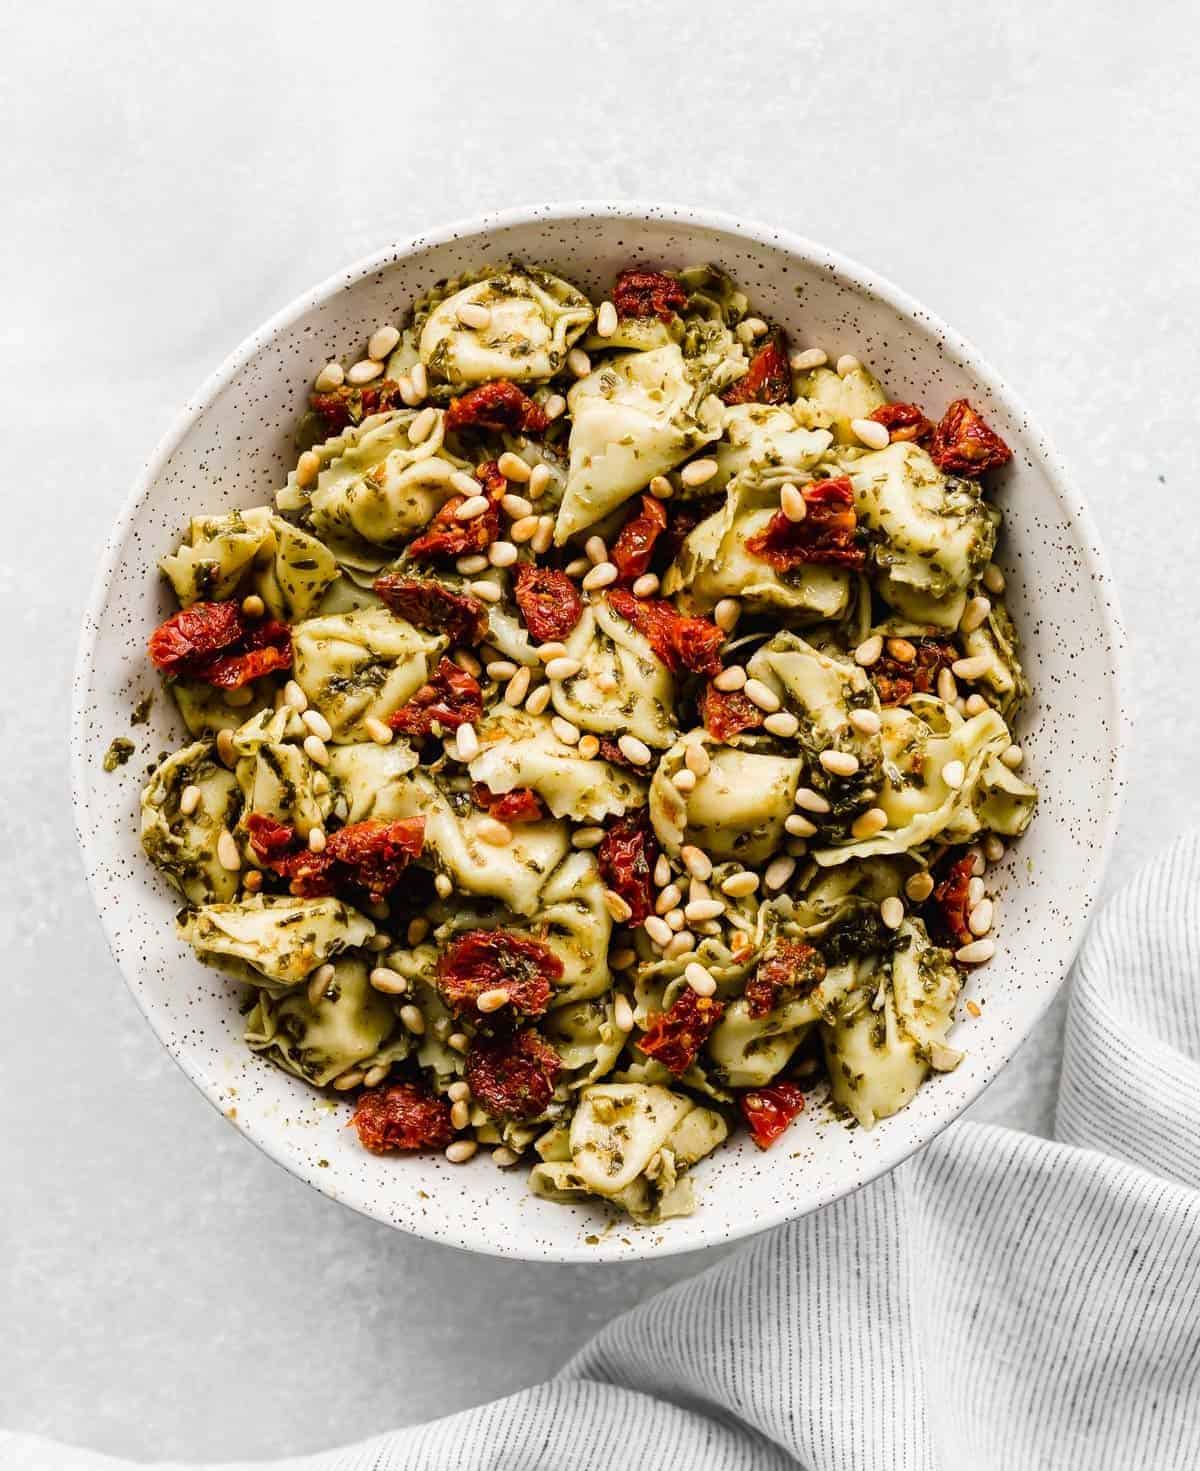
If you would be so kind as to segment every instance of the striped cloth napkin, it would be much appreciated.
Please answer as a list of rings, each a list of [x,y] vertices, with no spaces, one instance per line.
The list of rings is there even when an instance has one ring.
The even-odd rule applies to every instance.
[[[552,1381],[490,1405],[315,1457],[277,1463],[277,1471],[472,1471],[581,1471],[673,1467],[688,1471],[883,1471],[1200,1468],[1200,834],[1176,844],[1112,903],[1091,930],[1075,972],[1055,1143],[990,1126],[958,1123],[892,1175],[816,1215],[761,1236],[737,1254],[611,1323]],[[28,1471],[109,1471],[125,1462],[0,1433],[0,1466]]]

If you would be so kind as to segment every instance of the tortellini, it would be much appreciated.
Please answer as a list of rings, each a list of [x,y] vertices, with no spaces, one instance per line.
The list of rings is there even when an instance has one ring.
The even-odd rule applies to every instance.
[[[774,488],[776,492],[775,504],[778,508],[778,487],[789,481],[807,480],[830,448],[832,437],[827,430],[800,428],[791,410],[780,406],[752,403],[727,407],[724,411],[723,437],[713,452],[719,471],[706,488],[723,488],[735,479],[739,486],[756,489]]]
[[[679,347],[673,344],[647,352],[617,355],[574,384],[567,397],[572,418],[569,481],[555,525],[555,541],[559,544],[613,512],[657,475],[674,468],[700,447],[720,437],[723,409],[718,399],[697,388]]]
[[[547,1162],[534,1167],[530,1180],[534,1192],[552,1199],[570,1200],[591,1195],[607,1198],[641,1222],[661,1221],[693,1210],[691,1183],[682,1172],[725,1140],[729,1127],[721,1114],[697,1105],[686,1095],[654,1084],[597,1084],[583,1089],[569,1129],[569,1162]]]
[[[568,350],[593,321],[592,304],[575,287],[545,271],[515,268],[479,280],[441,301],[426,318],[419,339],[419,357],[433,378],[461,388],[499,378],[526,383],[547,380],[563,368]]]
[[[234,775],[219,762],[210,743],[202,741],[186,747],[166,759],[156,770],[141,797],[141,842],[149,858],[192,903],[225,902],[236,896],[239,876],[222,866],[215,852],[219,833],[236,825],[243,801]],[[179,799],[188,787],[195,787],[200,793],[195,807],[188,815],[182,812]]]
[[[332,807],[328,782],[304,751],[301,743],[308,732],[298,714],[288,705],[275,712],[263,712],[241,726],[231,741],[238,758],[236,775],[245,797],[245,812],[261,814],[292,826],[306,841],[313,827],[322,826]]]
[[[654,749],[670,745],[675,735],[674,719],[675,687],[673,675],[652,650],[646,638],[604,600],[588,606],[566,642],[567,655],[582,665],[578,673],[553,685],[552,702],[557,713],[587,732],[615,737],[628,732]]]
[[[831,428],[839,444],[854,445],[859,442],[851,426],[855,418],[867,418],[887,401],[879,384],[869,372],[860,366],[842,375],[823,367],[800,376],[795,386],[798,395],[795,413],[796,420],[812,428]]]
[[[506,794],[520,787],[534,790],[554,816],[596,822],[645,804],[646,783],[620,767],[598,758],[584,759],[576,748],[565,744],[555,735],[549,719],[511,711],[502,705],[480,732],[482,751],[468,766],[472,781],[482,782],[495,794]]]
[[[363,722],[369,717],[382,721],[403,705],[425,684],[449,642],[444,636],[425,633],[381,606],[306,620],[293,629],[294,677],[309,701],[329,721],[336,743],[370,739]]]
[[[183,917],[179,924],[180,937],[192,945],[201,959],[243,962],[240,974],[255,984],[286,988],[302,982],[320,965],[344,951],[362,946],[376,931],[371,919],[334,897],[306,898],[260,896],[232,902],[202,904]]]
[[[658,840],[669,853],[677,855],[685,842],[699,847],[714,860],[737,859],[749,865],[765,861],[782,843],[785,819],[791,812],[802,769],[801,760],[712,744],[703,731],[691,731],[663,757],[651,782],[650,814]],[[671,779],[684,766],[689,746],[703,747],[710,758],[708,770],[685,796]]]

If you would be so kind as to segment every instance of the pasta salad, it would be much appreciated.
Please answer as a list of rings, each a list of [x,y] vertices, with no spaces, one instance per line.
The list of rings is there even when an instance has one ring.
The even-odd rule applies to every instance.
[[[693,1210],[693,1166],[739,1128],[767,1150],[809,1102],[868,1129],[963,1056],[950,1039],[963,974],[994,954],[987,868],[1030,823],[1036,803],[1011,726],[1027,689],[993,554],[1000,518],[981,480],[1012,453],[965,398],[927,419],[923,406],[894,401],[856,358],[795,350],[717,267],[622,271],[601,305],[550,271],[513,263],[440,284],[397,325],[381,324],[356,362],[329,361],[313,383],[294,468],[270,505],[196,517],[161,569],[180,605],[147,646],[178,707],[189,741],[154,770],[141,799],[143,848],[186,901],[177,928],[199,957],[249,986],[246,1043],[306,1084],[347,1097],[361,1144],[381,1154],[437,1149],[459,1164],[486,1148],[495,1166],[525,1165],[533,1191],[558,1202],[602,1198],[644,1224]]]

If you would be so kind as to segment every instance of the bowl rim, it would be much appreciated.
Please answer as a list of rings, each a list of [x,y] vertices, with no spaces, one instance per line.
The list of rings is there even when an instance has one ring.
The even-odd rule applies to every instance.
[[[102,611],[127,539],[150,489],[185,436],[252,359],[304,315],[361,280],[423,250],[515,226],[602,218],[696,226],[778,249],[829,272],[857,292],[873,294],[924,333],[937,335],[946,350],[1025,430],[1030,449],[1079,537],[1081,558],[1097,589],[1101,621],[1111,652],[1110,687],[1114,713],[1108,799],[1090,883],[1071,921],[1068,963],[1059,984],[1040,998],[1027,1027],[1010,1041],[997,1043],[997,1066],[975,1084],[950,1115],[927,1122],[915,1140],[899,1133],[894,1144],[886,1140],[852,1180],[822,1189],[798,1212],[783,1204],[700,1243],[667,1233],[637,1233],[646,1250],[613,1249],[607,1242],[544,1247],[534,1253],[483,1238],[470,1217],[448,1232],[425,1231],[419,1217],[404,1226],[379,1209],[336,1193],[286,1155],[269,1132],[239,1118],[236,1128],[286,1172],[328,1197],[390,1227],[442,1244],[491,1256],[549,1262],[627,1262],[700,1251],[742,1239],[820,1209],[866,1186],[916,1154],[966,1111],[1005,1068],[1048,1011],[1075,959],[1109,864],[1125,793],[1131,719],[1124,697],[1128,645],[1117,588],[1091,514],[1050,440],[1013,390],[971,342],[904,290],[855,260],[797,233],[704,207],[625,200],[582,200],[519,205],[459,220],[384,245],[305,290],[252,331],[189,396],[141,467],[108,536],[83,616],[74,667],[70,725],[73,820],[91,898],[111,952],[137,1006],[165,1049],[210,1104],[225,1116],[222,1100],[186,1054],[173,1046],[157,1012],[144,1001],[116,954],[115,935],[101,897],[82,817],[87,808],[86,744],[82,732]]]

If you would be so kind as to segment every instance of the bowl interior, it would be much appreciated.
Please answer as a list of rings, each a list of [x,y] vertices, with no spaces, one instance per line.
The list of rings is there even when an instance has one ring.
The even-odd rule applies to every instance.
[[[447,231],[388,252],[324,285],[259,331],[209,383],[152,460],[114,534],[82,638],[74,723],[77,823],[89,879],[114,953],[135,996],[165,1045],[212,1102],[285,1167],[335,1198],[392,1225],[444,1242],[491,1253],[557,1260],[629,1259],[720,1242],[807,1212],[863,1184],[917,1149],[972,1101],[1034,1027],[1066,974],[1099,883],[1117,806],[1122,723],[1116,676],[1120,637],[1112,591],[1088,521],[1056,469],[1053,456],[1006,389],[960,340],[893,289],[805,241],[688,211],[591,206],[524,211]],[[1006,523],[999,553],[1034,695],[1018,729],[1042,803],[1032,828],[996,871],[999,954],[966,985],[981,1014],[963,1009],[952,1040],[968,1054],[956,1072],[932,1079],[903,1113],[869,1131],[847,1128],[812,1106],[767,1155],[743,1141],[725,1146],[697,1169],[698,1213],[657,1228],[636,1228],[602,1210],[548,1204],[530,1195],[521,1171],[501,1172],[484,1155],[464,1168],[437,1157],[379,1159],[364,1152],[344,1125],[348,1112],[250,1053],[243,1043],[238,988],[198,962],[174,935],[177,899],[143,857],[138,840],[137,798],[148,764],[183,740],[182,726],[143,653],[148,631],[171,610],[155,563],[176,545],[190,515],[265,503],[294,461],[292,438],[312,378],[324,360],[354,350],[381,321],[400,320],[412,298],[446,276],[512,257],[548,265],[599,297],[619,269],[635,262],[676,266],[715,261],[740,282],[762,314],[786,325],[793,344],[855,354],[871,367],[894,398],[916,401],[935,417],[955,397],[968,394],[1016,451],[996,490]],[[102,771],[104,751],[118,734],[135,740],[136,756],[114,774]],[[153,690],[149,724],[130,727],[132,707]]]

